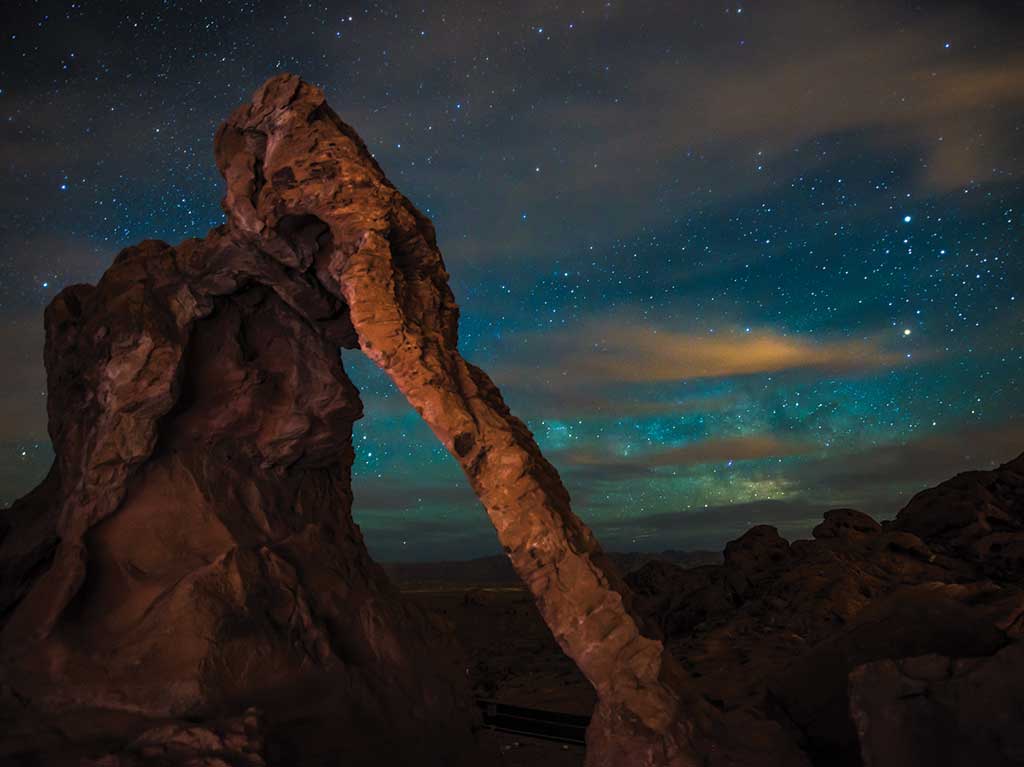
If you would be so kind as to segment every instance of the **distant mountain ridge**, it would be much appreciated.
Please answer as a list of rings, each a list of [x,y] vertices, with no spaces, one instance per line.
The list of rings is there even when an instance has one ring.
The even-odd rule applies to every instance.
[[[501,554],[467,560],[428,562],[403,562],[381,563],[391,579],[400,584],[433,583],[474,584],[516,584],[520,582],[507,557]],[[720,552],[698,550],[691,551],[667,550],[662,552],[609,552],[608,556],[624,575],[639,568],[652,561],[666,562],[685,568],[722,563],[722,556]]]

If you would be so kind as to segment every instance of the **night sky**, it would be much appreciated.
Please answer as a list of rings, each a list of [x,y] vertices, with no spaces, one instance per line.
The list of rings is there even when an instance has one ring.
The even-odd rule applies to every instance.
[[[0,502],[7,504],[39,482],[53,457],[46,435],[42,309],[65,285],[97,279],[119,249],[150,236],[175,243],[223,222],[211,141],[217,124],[268,77],[289,70],[322,87],[335,110],[361,134],[395,185],[434,221],[462,312],[462,353],[490,373],[564,477],[579,512],[609,549],[717,548],[753,523],[775,524],[785,536],[806,535],[825,508],[849,504],[879,516],[892,515],[915,491],[968,468],[987,468],[1024,451],[1024,10],[1019,3],[660,2],[504,3],[3,2],[0,59]],[[356,518],[379,559],[465,558],[498,552],[495,534],[456,465],[384,377],[355,351],[343,357],[368,411],[356,428]]]

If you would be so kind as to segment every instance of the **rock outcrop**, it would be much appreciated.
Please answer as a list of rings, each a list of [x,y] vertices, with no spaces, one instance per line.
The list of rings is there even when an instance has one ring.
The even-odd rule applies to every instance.
[[[574,659],[599,693],[604,736],[660,762],[682,764],[697,760],[689,718],[702,715],[699,698],[684,713],[679,672],[659,641],[646,635],[630,609],[630,595],[587,527],[571,512],[569,498],[554,467],[544,459],[525,425],[510,413],[493,383],[481,370],[465,362],[458,351],[458,313],[431,223],[389,183],[356,134],[327,107],[320,92],[293,77],[280,77],[267,83],[250,104],[235,112],[217,134],[217,161],[227,181],[226,208],[231,229],[260,243],[290,269],[304,274],[341,302],[360,349],[386,373],[464,469],[516,571],[534,595],[541,613],[567,655]],[[595,742],[590,762],[601,765],[606,748]]]
[[[136,738],[142,728],[165,732],[174,720],[220,719],[256,705],[266,713],[266,755],[277,763],[300,763],[342,743],[353,764],[378,764],[382,757],[400,763],[418,738],[428,741],[438,764],[475,762],[471,706],[455,646],[444,626],[403,600],[369,556],[351,516],[352,423],[362,414],[358,394],[344,373],[337,342],[281,298],[316,308],[328,300],[308,285],[282,281],[279,292],[257,274],[274,263],[253,249],[240,254],[228,231],[174,248],[151,241],[121,253],[96,287],[69,287],[46,312],[50,426],[58,460],[43,485],[8,511],[0,553],[3,630],[4,743],[8,757],[44,751],[48,763]],[[171,747],[164,762],[186,764],[183,748]],[[126,764],[144,748],[116,757]]]
[[[965,472],[938,486],[918,493],[899,514],[893,525],[894,529],[914,534],[924,540],[937,553],[965,560],[970,563],[983,575],[999,580],[1024,580],[1024,460],[1019,458],[996,471],[973,471]]]
[[[850,675],[851,715],[857,726],[864,767],[934,767],[938,765],[1024,765],[1024,668],[1024,642],[1018,640],[988,657],[952,658],[935,654],[874,662],[856,668]]]
[[[894,521],[881,524],[851,508],[830,511],[813,532],[814,540],[787,542],[772,528],[760,525],[726,546],[724,564],[684,569],[665,563],[650,563],[627,577],[649,618],[659,624],[694,684],[726,712],[738,707],[765,713],[794,728],[795,738],[818,765],[1024,764],[1019,733],[1024,717],[1019,690],[1024,680],[1020,663],[1024,629],[1024,583],[1016,553],[1024,543],[1024,460],[1022,456],[993,471],[965,473],[915,497]]]
[[[464,470],[552,634],[593,686],[599,699],[588,734],[588,767],[802,765],[812,758],[850,761],[859,744],[870,764],[884,764],[896,717],[911,740],[931,721],[976,722],[967,691],[986,685],[1014,707],[1020,698],[998,678],[1019,668],[1024,458],[993,473],[965,475],[915,499],[894,523],[881,526],[853,509],[830,512],[812,540],[788,543],[769,527],[755,528],[726,548],[724,564],[685,570],[654,562],[630,578],[640,602],[571,507],[557,472],[484,372],[465,361],[458,352],[458,312],[431,223],[391,185],[354,131],[328,107],[321,92],[291,75],[272,78],[217,131],[215,160],[227,183],[224,226],[176,246],[150,240],[121,252],[97,285],[64,289],[45,312],[49,427],[57,458],[45,482],[0,517],[0,759],[28,764],[233,764],[483,764],[459,653],[443,623],[405,601],[369,557],[351,514],[352,426],[363,410],[338,350],[359,349],[386,372]],[[1000,744],[984,753],[1011,759],[1019,747],[997,721],[978,735]],[[929,706],[907,701],[907,690],[928,690]]]
[[[492,381],[458,354],[458,312],[431,223],[390,184],[355,132],[328,107],[320,90],[291,75],[272,78],[217,131],[215,160],[226,181],[226,225],[174,247],[150,240],[121,253],[96,287],[76,285],[62,292],[46,313],[50,431],[57,457],[47,481],[4,515],[0,553],[0,648],[9,732],[24,730],[23,749],[40,746],[28,723],[42,716],[60,746],[82,741],[68,728],[103,711],[108,716],[90,737],[120,744],[161,720],[223,719],[255,705],[265,713],[267,756],[300,765],[329,733],[345,732],[347,764],[375,752],[376,763],[402,763],[400,743],[414,744],[419,758],[455,764],[470,752],[468,713],[441,629],[401,600],[368,556],[350,514],[351,425],[362,409],[337,352],[357,347],[385,371],[464,469],[518,575],[524,580],[558,642],[595,687],[600,700],[589,735],[588,765],[675,765],[749,763],[749,755],[772,750],[788,765],[786,741],[775,722],[738,717],[744,738],[723,735],[734,724],[692,689],[681,669],[633,609],[631,594],[586,526],[572,513],[568,494],[523,423],[511,415]]]

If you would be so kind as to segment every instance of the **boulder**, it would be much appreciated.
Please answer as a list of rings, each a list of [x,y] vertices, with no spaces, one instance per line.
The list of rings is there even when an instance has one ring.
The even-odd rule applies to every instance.
[[[1013,767],[1024,763],[1024,686],[1024,642],[1017,641],[988,657],[951,657],[937,654],[882,660],[857,667],[850,674],[850,706],[865,767],[933,767],[961,765],[984,765],[994,767]]]

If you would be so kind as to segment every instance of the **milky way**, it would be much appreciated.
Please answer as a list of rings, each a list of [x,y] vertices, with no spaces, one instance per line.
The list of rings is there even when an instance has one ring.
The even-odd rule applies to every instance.
[[[1017,37],[1024,14],[1005,3],[940,3],[923,10],[896,3],[702,3],[684,13],[679,3],[15,3],[5,10],[0,66],[0,155],[4,172],[0,244],[0,501],[8,503],[38,482],[53,459],[46,432],[41,310],[67,284],[96,280],[120,248],[147,237],[176,242],[220,224],[222,185],[212,162],[212,135],[219,121],[269,76],[290,70],[323,87],[333,107],[362,135],[395,185],[434,220],[461,308],[463,352],[490,372],[565,478],[577,510],[612,550],[717,547],[753,523],[775,524],[787,535],[804,535],[828,506],[853,505],[880,516],[893,513],[914,491],[962,469],[988,467],[1024,451],[1024,353],[1024,60]],[[380,558],[463,558],[497,551],[493,532],[456,466],[391,386],[355,352],[344,361],[363,394],[368,416],[357,425],[356,507],[371,550]]]

